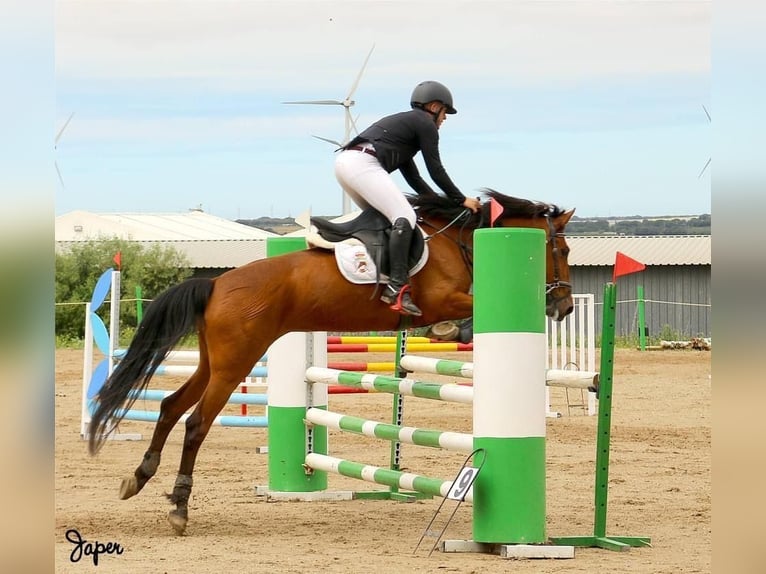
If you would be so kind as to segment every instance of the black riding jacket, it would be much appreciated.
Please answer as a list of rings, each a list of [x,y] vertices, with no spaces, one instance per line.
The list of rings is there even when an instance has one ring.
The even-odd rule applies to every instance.
[[[377,159],[388,173],[399,170],[408,184],[419,194],[435,194],[433,190],[421,177],[413,158],[418,151],[422,152],[424,161],[431,178],[447,196],[459,204],[463,203],[465,196],[451,180],[441,162],[439,152],[439,133],[431,113],[421,109],[414,109],[384,117],[363,131],[346,145],[344,149],[368,142],[374,146]]]

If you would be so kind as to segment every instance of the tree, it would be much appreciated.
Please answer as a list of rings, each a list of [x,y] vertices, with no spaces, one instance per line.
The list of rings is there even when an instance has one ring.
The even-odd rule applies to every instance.
[[[90,301],[96,281],[105,270],[115,266],[114,257],[119,251],[121,255],[121,299],[134,299],[136,286],[141,286],[143,298],[152,299],[167,288],[191,276],[192,270],[186,257],[175,249],[155,244],[148,248],[138,243],[116,238],[78,242],[65,250],[56,254],[55,267],[55,303],[81,303]],[[84,304],[56,305],[55,327],[57,336],[81,339],[84,335]],[[120,305],[120,323],[122,327],[137,327],[136,305]],[[103,306],[99,313],[106,322],[109,312],[108,304]]]

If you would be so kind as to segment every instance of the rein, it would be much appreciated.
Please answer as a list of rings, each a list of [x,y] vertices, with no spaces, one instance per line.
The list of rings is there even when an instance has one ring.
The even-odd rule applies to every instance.
[[[449,223],[438,229],[434,225],[422,218],[420,218],[420,221],[437,230],[436,232],[425,237],[424,239],[426,242],[445,231],[457,222],[461,218],[469,212],[470,210],[466,208],[462,211],[451,221]],[[465,223],[461,229],[461,230],[465,227]]]
[[[463,233],[470,219],[468,216],[460,227],[457,239],[447,235],[449,239],[457,244],[460,250],[463,261],[467,268],[471,277],[473,277],[472,247],[463,240]],[[427,242],[436,236],[444,232],[458,222],[462,218],[470,213],[470,209],[466,208],[448,223],[440,228],[425,219],[421,217],[418,218],[420,223],[436,230],[434,233],[427,235],[423,240]],[[477,227],[481,227],[481,218],[479,224]],[[480,211],[480,218],[482,217]]]

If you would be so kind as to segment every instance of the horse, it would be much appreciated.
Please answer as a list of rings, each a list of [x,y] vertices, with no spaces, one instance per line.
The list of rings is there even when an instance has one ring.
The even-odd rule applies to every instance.
[[[331,251],[313,248],[259,260],[228,271],[215,278],[190,278],[165,290],[149,306],[125,354],[95,397],[97,402],[89,427],[89,452],[94,456],[135,400],[135,391],[145,389],[157,368],[173,348],[196,329],[199,342],[199,363],[196,370],[180,388],[161,402],[160,414],[147,450],[133,474],[122,480],[119,496],[125,500],[137,494],[156,473],[167,437],[182,415],[196,404],[186,423],[181,459],[173,492],[167,496],[174,506],[167,518],[177,535],[185,534],[195,460],[212,424],[233,392],[275,340],[286,333],[319,331],[352,332],[396,330],[402,327],[402,317],[377,298],[375,284],[355,285],[342,277]],[[411,327],[431,325],[440,321],[461,319],[472,316],[473,231],[482,226],[540,228],[546,233],[546,315],[559,322],[572,311],[573,305],[564,229],[574,212],[551,204],[512,197],[487,188],[482,193],[503,208],[501,213],[490,223],[492,201],[484,202],[477,214],[438,194],[408,196],[428,241],[429,258],[424,267],[410,278],[413,298],[422,310],[422,316],[408,317]]]

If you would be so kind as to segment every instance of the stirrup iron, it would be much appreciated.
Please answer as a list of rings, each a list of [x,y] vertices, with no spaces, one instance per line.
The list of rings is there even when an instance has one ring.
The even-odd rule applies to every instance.
[[[391,295],[393,290],[389,285],[381,298],[381,299],[390,304],[389,308],[392,310],[404,315],[422,316],[422,312],[413,302],[409,293],[410,287],[409,285],[404,285],[399,291],[395,299]]]

